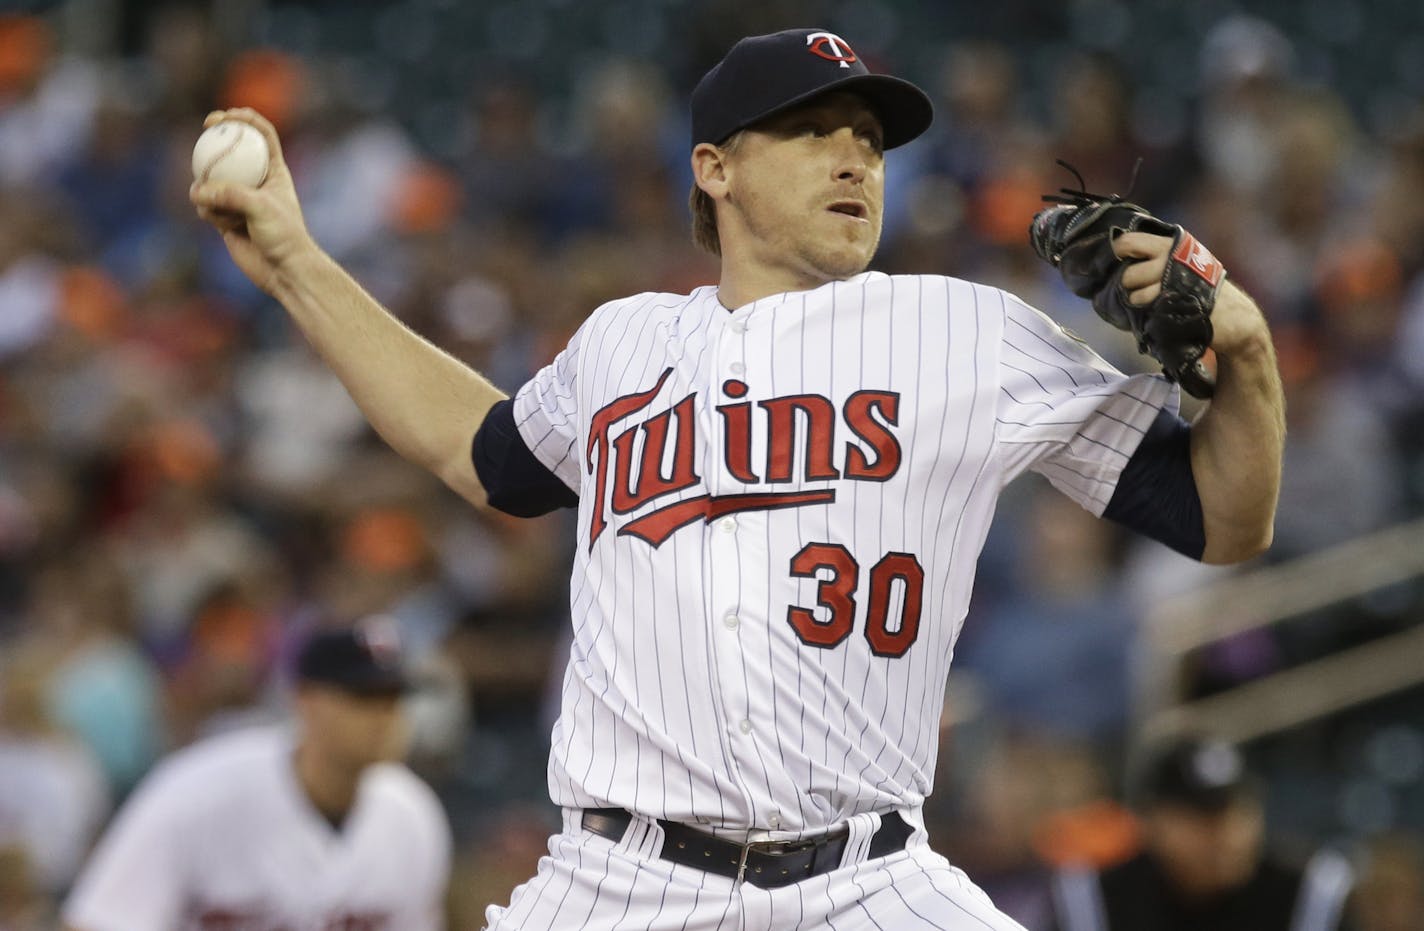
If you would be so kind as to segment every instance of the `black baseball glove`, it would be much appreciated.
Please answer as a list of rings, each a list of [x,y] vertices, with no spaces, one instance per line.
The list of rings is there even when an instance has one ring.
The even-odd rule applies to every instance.
[[[1095,311],[1112,326],[1133,333],[1139,349],[1161,363],[1164,375],[1196,398],[1211,398],[1215,387],[1214,379],[1201,360],[1214,335],[1210,316],[1225,273],[1221,263],[1183,227],[1161,221],[1142,208],[1115,195],[1095,195],[1085,192],[1080,175],[1078,190],[1063,189],[1060,195],[1045,195],[1044,200],[1055,204],[1037,213],[1030,228],[1030,241],[1038,255],[1059,269],[1069,288],[1078,296],[1091,299]],[[1122,285],[1122,274],[1132,261],[1118,258],[1111,247],[1118,234],[1137,230],[1174,239],[1157,299],[1142,307],[1131,304]]]

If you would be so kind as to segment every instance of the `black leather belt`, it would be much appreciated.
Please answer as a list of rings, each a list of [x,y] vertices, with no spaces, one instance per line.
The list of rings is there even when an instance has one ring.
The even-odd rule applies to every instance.
[[[667,861],[747,882],[764,889],[777,888],[837,869],[840,865],[849,836],[847,828],[803,840],[735,843],[672,821],[657,820],[665,836],[659,855]],[[882,815],[882,824],[871,838],[867,859],[875,859],[903,850],[914,830],[897,811]],[[633,817],[623,809],[584,809],[581,825],[593,833],[616,842],[622,839]]]

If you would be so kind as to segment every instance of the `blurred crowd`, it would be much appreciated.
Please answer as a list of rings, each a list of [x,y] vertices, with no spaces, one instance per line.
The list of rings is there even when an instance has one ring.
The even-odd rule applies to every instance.
[[[604,56],[555,109],[521,67],[493,68],[471,84],[452,120],[456,151],[432,154],[393,106],[368,101],[351,62],[252,46],[199,5],[175,5],[145,17],[131,52],[77,55],[62,16],[0,14],[0,929],[52,908],[113,808],[161,754],[211,733],[280,715],[292,644],[313,625],[380,612],[398,619],[427,684],[412,703],[416,766],[444,798],[462,851],[451,911],[470,917],[528,875],[556,818],[543,793],[551,684],[563,666],[572,529],[567,515],[524,521],[480,515],[385,449],[276,305],[244,280],[188,204],[189,155],[206,113],[217,106],[254,105],[277,124],[315,238],[404,321],[511,391],[556,352],[589,311],[608,299],[645,290],[683,291],[715,280],[716,267],[688,238],[685,94],[701,63]],[[1003,42],[945,40],[925,83],[937,99],[937,124],[928,137],[892,154],[881,270],[955,275],[1005,287],[1073,328],[1124,369],[1143,365],[1129,341],[1097,320],[1026,247],[1026,226],[1043,193],[1075,182],[1054,159],[1077,166],[1091,191],[1119,192],[1194,231],[1259,302],[1273,324],[1289,403],[1285,477],[1272,560],[1288,560],[1421,513],[1424,487],[1424,106],[1369,132],[1344,98],[1298,74],[1291,39],[1261,19],[1222,19],[1201,42],[1185,115],[1166,121],[1112,54],[1069,50],[1046,75]],[[935,835],[971,875],[1002,876],[1001,897],[1068,852],[1107,862],[1132,845],[1128,815],[1109,808],[1130,726],[1133,664],[1143,615],[1164,596],[1219,576],[1093,519],[1029,479],[1004,498],[951,676]],[[1424,910],[1419,823],[1366,824],[1371,882],[1397,907],[1368,912],[1364,931],[1419,931]],[[1288,665],[1293,645],[1261,634],[1199,657],[1201,680],[1220,688]],[[1412,622],[1397,612],[1369,620],[1384,629]]]

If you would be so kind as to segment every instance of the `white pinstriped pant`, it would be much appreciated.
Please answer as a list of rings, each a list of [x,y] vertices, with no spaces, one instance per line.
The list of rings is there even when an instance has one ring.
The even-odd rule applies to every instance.
[[[654,822],[637,817],[617,844],[581,828],[578,810],[564,811],[564,832],[549,839],[550,856],[541,857],[536,876],[515,890],[508,907],[491,906],[486,913],[487,931],[810,931],[814,929],[904,931],[1025,931],[1022,926],[997,910],[984,892],[928,845],[918,812],[904,812],[906,820],[917,827],[904,852],[866,863],[863,857],[879,821],[878,815],[853,818],[846,856],[840,869],[772,891],[654,858],[663,834]]]

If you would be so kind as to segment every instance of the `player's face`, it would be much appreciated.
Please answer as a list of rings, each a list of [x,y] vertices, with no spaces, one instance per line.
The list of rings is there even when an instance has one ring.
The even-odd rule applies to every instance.
[[[336,688],[312,686],[302,689],[299,705],[303,721],[303,739],[317,748],[334,764],[346,768],[358,770],[375,763],[399,759],[405,754],[407,735],[398,695],[363,696]]]
[[[740,146],[728,158],[728,205],[735,216],[723,229],[723,255],[789,272],[798,284],[810,287],[863,272],[876,251],[882,227],[884,183],[883,133],[877,117],[857,95],[837,92],[818,97],[809,104],[768,119],[745,133]],[[730,248],[726,236],[740,240]]]
[[[1264,827],[1260,806],[1250,801],[1240,801],[1218,813],[1206,813],[1162,805],[1148,814],[1145,823],[1148,845],[1181,891],[1192,897],[1210,898],[1244,884],[1255,871],[1261,849]]]

